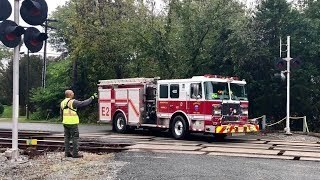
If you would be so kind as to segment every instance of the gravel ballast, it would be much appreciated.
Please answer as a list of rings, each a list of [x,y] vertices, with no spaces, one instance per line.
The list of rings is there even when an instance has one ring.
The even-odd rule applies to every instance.
[[[38,156],[33,159],[29,159],[25,156],[20,155],[19,161],[15,162],[11,162],[4,157],[4,154],[0,154],[0,179],[66,179],[115,179],[117,173],[127,162],[118,162],[114,161],[114,154],[106,154],[100,155],[87,153],[83,153],[84,157],[79,159],[69,158],[64,158],[64,153],[57,152],[55,153],[49,153],[43,156]]]

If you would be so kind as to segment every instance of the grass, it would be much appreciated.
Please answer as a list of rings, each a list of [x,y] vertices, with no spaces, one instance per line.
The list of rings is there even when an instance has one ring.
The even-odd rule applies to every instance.
[[[19,116],[18,121],[20,123],[62,123],[56,119],[42,120],[35,120],[27,119],[26,116]],[[10,118],[8,118],[0,117],[0,122],[11,122],[12,120],[11,116]]]
[[[62,121],[59,117],[55,118],[53,118],[46,120],[45,119],[41,120],[35,120],[27,119],[26,116],[19,116],[18,122],[21,123],[57,123],[61,124],[62,122]],[[0,122],[11,122],[12,120],[12,106],[10,106],[4,105],[4,111],[2,115],[0,115]],[[80,124],[94,125],[98,125],[97,124],[96,122],[87,122],[86,119],[80,119]]]
[[[19,116],[18,120],[20,124],[21,123],[29,123],[36,122],[41,123],[39,122],[44,123],[60,123],[59,119],[58,118],[46,120],[35,120],[27,119],[26,116]],[[4,111],[2,115],[0,115],[0,122],[11,122],[12,120],[12,106],[10,106],[4,105]]]

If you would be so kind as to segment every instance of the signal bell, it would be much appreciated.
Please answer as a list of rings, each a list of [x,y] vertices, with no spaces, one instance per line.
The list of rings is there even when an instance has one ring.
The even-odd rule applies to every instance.
[[[4,45],[8,47],[13,48],[19,45],[21,41],[21,36],[25,31],[23,27],[19,26],[14,22],[9,20],[4,20],[0,25],[0,39]]]
[[[24,42],[27,48],[33,53],[38,52],[42,49],[43,43],[43,41],[47,39],[48,37],[46,33],[40,33],[40,31],[36,28],[32,27],[28,27],[26,31],[24,37]]]
[[[27,23],[31,25],[40,25],[44,23],[46,21],[48,13],[48,8],[47,4],[45,0],[24,0],[22,3],[20,10],[20,13],[23,20]]]
[[[0,9],[1,7],[0,11],[1,9],[0,14],[0,21],[7,20],[5,19],[9,18],[12,12],[12,8],[11,5],[8,0],[0,0]]]

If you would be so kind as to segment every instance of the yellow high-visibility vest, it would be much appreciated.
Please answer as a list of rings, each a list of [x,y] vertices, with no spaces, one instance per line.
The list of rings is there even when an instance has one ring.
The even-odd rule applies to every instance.
[[[63,124],[79,124],[79,118],[76,111],[78,110],[76,109],[74,109],[73,106],[74,99],[70,100],[70,98],[66,98],[61,102],[60,106],[63,111]],[[67,104],[68,102],[68,106]]]

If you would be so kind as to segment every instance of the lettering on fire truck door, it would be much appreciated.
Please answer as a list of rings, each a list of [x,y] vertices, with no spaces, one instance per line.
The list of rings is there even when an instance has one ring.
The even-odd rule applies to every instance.
[[[99,119],[102,121],[111,121],[111,89],[99,89],[99,102],[100,100],[99,107]]]

